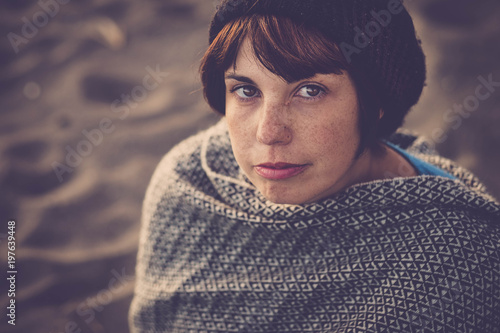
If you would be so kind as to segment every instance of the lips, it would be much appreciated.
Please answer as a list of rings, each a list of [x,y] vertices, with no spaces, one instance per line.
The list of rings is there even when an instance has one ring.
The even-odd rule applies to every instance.
[[[284,163],[264,163],[254,167],[256,173],[260,176],[266,179],[273,180],[281,180],[290,178],[295,176],[303,172],[309,165],[303,165]]]

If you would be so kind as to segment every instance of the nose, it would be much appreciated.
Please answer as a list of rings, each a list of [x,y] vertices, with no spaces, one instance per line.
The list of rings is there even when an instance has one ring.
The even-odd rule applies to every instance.
[[[257,132],[257,141],[266,145],[284,145],[289,144],[292,140],[292,132],[286,105],[274,105],[268,104],[263,106],[259,115],[259,122]]]

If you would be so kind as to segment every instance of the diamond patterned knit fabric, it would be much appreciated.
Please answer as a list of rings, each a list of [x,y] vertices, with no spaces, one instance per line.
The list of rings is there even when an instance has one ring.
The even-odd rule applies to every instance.
[[[154,175],[145,199],[137,269],[136,292],[130,311],[131,332],[441,332],[500,332],[500,207],[473,175],[451,162],[433,154],[424,142],[400,133],[393,137],[393,142],[404,146],[408,151],[454,175],[458,180],[434,176],[392,179],[356,185],[332,198],[310,205],[279,205],[266,201],[242,175],[232,153],[225,123],[221,121],[218,125],[181,143],[164,158]]]

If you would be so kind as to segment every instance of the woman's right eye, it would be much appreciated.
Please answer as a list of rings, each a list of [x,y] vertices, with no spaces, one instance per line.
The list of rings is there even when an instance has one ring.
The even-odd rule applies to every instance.
[[[258,95],[258,91],[255,87],[251,86],[244,86],[240,87],[234,88],[232,92],[234,92],[242,99],[249,99],[257,96]]]

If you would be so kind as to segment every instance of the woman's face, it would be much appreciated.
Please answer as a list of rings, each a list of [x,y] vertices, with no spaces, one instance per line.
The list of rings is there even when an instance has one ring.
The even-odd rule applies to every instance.
[[[356,159],[360,138],[358,126],[359,118],[359,109],[356,91],[353,83],[348,75],[318,74],[311,78],[289,83],[267,70],[256,58],[248,38],[242,46],[236,60],[235,66],[225,72],[226,93],[226,115],[232,146],[236,160],[248,178],[267,199],[275,203],[290,204],[301,204],[316,201],[331,195],[350,185],[362,180],[367,167],[364,155]]]

